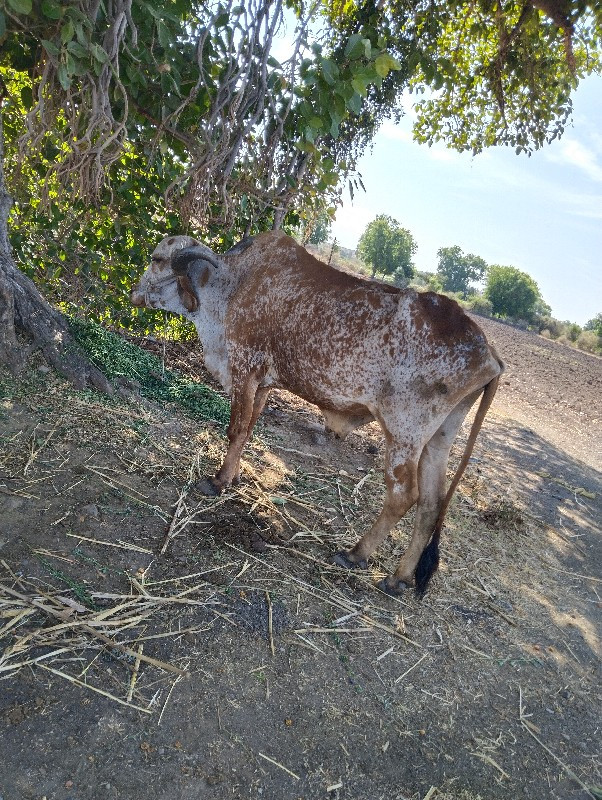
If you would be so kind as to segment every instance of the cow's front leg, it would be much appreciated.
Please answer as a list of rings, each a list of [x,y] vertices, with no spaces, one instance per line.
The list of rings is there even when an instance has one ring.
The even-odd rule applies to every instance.
[[[259,387],[260,379],[256,374],[251,374],[240,380],[235,380],[233,384],[230,421],[227,433],[229,444],[225,458],[218,472],[214,477],[206,478],[197,485],[197,489],[207,495],[218,495],[226,488],[240,481],[240,461],[243,448],[250,437],[254,426],[265,404],[269,391],[267,387]]]

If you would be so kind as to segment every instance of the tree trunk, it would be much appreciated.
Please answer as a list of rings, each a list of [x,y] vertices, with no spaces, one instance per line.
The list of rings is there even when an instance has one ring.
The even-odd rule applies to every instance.
[[[41,350],[48,363],[69,380],[78,388],[92,386],[106,393],[112,393],[112,387],[106,378],[84,355],[71,335],[66,318],[47,303],[31,280],[15,266],[8,237],[8,215],[13,204],[5,184],[3,164],[2,100],[0,95],[0,364],[5,365],[14,376],[25,366],[28,356],[35,350]]]

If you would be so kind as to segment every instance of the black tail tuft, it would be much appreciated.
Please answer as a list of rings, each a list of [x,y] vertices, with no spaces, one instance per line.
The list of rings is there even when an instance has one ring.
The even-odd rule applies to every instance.
[[[415,594],[420,600],[424,596],[431,578],[439,565],[439,532],[436,531],[433,536],[429,544],[422,553],[415,572]]]

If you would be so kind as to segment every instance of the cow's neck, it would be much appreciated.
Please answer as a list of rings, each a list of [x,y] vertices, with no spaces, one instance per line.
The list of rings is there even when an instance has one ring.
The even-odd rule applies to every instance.
[[[214,378],[220,382],[226,392],[231,392],[231,378],[225,338],[225,318],[230,298],[236,289],[240,278],[235,271],[223,265],[217,270],[211,269],[209,280],[199,291],[200,306],[198,311],[191,315],[203,348],[204,361],[207,368]]]

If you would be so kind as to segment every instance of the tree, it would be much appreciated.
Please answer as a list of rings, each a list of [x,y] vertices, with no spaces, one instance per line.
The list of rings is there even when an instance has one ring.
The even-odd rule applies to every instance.
[[[584,326],[584,331],[594,331],[598,336],[602,337],[602,311],[593,318],[587,322]]]
[[[278,64],[272,51],[282,20],[283,0],[248,0],[238,5],[187,0],[79,4],[60,0],[11,0],[0,7],[0,73],[7,176],[0,172],[0,361],[16,369],[29,352],[21,333],[57,366],[85,382],[95,380],[87,367],[67,368],[67,353],[75,353],[64,318],[44,302],[34,284],[16,268],[6,235],[11,193],[15,200],[13,242],[18,240],[19,266],[38,276],[49,270],[59,291],[67,276],[77,282],[92,262],[96,265],[86,279],[90,291],[112,286],[113,297],[125,296],[132,266],[144,257],[147,232],[192,229],[224,248],[239,236],[311,218],[316,208],[336,205],[344,180],[358,186],[355,163],[384,119],[399,114],[401,91],[429,86],[436,92],[422,102],[417,134],[426,142],[444,137],[453,147],[478,149],[501,142],[526,151],[561,134],[570,112],[570,93],[581,76],[599,67],[600,4],[581,0],[565,4],[547,0],[493,4],[480,0],[475,3],[339,3],[305,6],[296,0],[286,0],[298,16],[289,58]]]
[[[358,243],[357,251],[359,256],[372,267],[372,278],[379,272],[385,275],[392,275],[399,272],[398,280],[405,278],[408,282],[413,274],[412,257],[417,247],[414,239],[409,231],[401,227],[397,221],[388,215],[378,215],[366,228]]]
[[[533,311],[540,296],[539,289],[536,282],[527,274],[511,266],[504,266],[494,265],[489,267],[485,295],[490,301],[492,305],[492,310],[495,315],[528,320]]]
[[[471,282],[481,281],[487,270],[487,263],[478,256],[471,254],[464,254],[459,246],[439,248],[437,253],[438,259],[437,273],[442,283],[444,290],[450,292],[461,292],[465,299],[468,295]]]
[[[330,234],[332,219],[325,211],[318,213],[314,221],[309,238],[309,243],[316,245],[318,245],[327,241]]]

